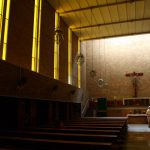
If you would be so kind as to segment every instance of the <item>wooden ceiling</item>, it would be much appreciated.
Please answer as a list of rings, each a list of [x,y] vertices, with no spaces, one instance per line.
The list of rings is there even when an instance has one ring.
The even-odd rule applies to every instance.
[[[62,18],[66,23],[78,37],[82,40],[96,39],[120,36],[131,35],[147,33],[150,33],[150,0],[48,0],[48,1],[52,7],[57,10]]]

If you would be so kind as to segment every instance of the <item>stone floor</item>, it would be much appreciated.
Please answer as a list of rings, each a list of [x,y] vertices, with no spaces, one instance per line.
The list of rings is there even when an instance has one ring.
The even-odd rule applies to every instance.
[[[123,146],[123,150],[150,150],[150,129],[147,124],[128,124],[128,135],[126,143]]]

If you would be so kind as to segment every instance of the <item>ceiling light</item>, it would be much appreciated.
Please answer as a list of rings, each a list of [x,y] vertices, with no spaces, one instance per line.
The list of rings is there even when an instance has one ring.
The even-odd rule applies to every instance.
[[[64,39],[64,36],[62,31],[60,27],[56,27],[58,28],[55,28],[55,32],[54,37],[57,44],[61,44]]]

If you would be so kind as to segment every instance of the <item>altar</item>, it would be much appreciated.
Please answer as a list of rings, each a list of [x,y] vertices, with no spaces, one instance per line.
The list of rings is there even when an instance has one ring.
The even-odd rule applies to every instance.
[[[133,98],[124,98],[123,101],[123,105],[126,106],[143,106],[148,107],[150,104],[150,97],[135,97]]]
[[[147,124],[148,122],[147,123],[147,118],[146,114],[127,114],[128,120],[128,124]]]

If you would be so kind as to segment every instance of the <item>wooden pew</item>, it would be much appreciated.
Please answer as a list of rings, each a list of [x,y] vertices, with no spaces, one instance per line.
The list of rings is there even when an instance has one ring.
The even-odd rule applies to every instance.
[[[82,141],[66,140],[62,139],[57,140],[51,139],[40,139],[34,138],[20,137],[16,137],[0,136],[0,144],[4,143],[3,144],[3,147],[8,144],[10,145],[8,146],[14,150],[14,146],[16,148],[24,148],[38,150],[50,150],[48,149],[55,150],[59,150],[63,148],[63,149],[68,150],[78,150],[76,149],[84,150],[82,149],[91,150],[91,149],[98,150],[108,150],[115,149],[115,148],[111,142],[90,142]]]
[[[93,148],[99,149],[103,148],[103,146],[107,149],[112,149],[120,147],[118,140],[119,138],[118,133],[122,134],[124,126],[124,122],[119,123],[114,121],[112,124],[108,121],[105,122],[97,121],[101,123],[97,123],[90,120],[90,124],[88,121],[81,121],[83,122],[72,123],[68,123],[68,125],[63,126],[66,128],[62,129],[47,128],[46,127],[44,132],[39,132],[45,128],[39,128],[38,132],[34,132],[38,129],[31,129],[31,131],[14,131],[17,133],[4,133],[4,134],[1,138],[0,142],[4,140],[7,144],[8,140],[10,143],[15,140],[16,145],[18,141],[22,143],[26,143],[26,141],[31,142],[31,145],[36,145],[33,141],[41,141],[39,145],[44,145],[41,147],[45,147],[46,144],[50,149],[57,149],[52,146],[53,145],[57,145],[59,150],[64,143],[70,143],[72,143],[68,145],[74,145],[79,149],[81,145],[85,145],[82,147],[87,149],[90,148],[86,145],[88,144],[82,144],[85,143],[92,143],[96,144]],[[103,143],[101,147],[98,148],[97,142]],[[43,144],[43,140],[50,140],[50,142],[49,143],[45,142]],[[118,131],[116,135],[112,132],[111,131],[115,130]],[[70,149],[68,148],[70,147],[66,146],[65,144],[66,149]],[[109,147],[107,144],[105,145],[104,143],[109,143]],[[83,142],[81,143],[79,145],[79,142]],[[32,139],[31,141],[29,140]]]
[[[65,131],[69,131],[67,130],[63,131],[62,129],[56,129],[54,130],[50,130],[54,132],[52,132],[30,131],[9,131],[1,132],[1,135],[8,136],[16,136],[37,138],[41,138],[56,139],[76,140],[81,139],[79,140],[86,141],[90,141],[98,142],[96,141],[105,142],[112,142],[116,144],[120,144],[117,142],[121,142],[123,140],[121,136],[120,135],[119,130],[115,135],[116,131],[114,132],[107,130],[103,130],[103,132],[101,132],[98,130],[93,130],[91,134],[87,129],[87,131],[81,130],[74,130],[74,133],[73,130],[71,130],[69,132],[65,132]],[[61,132],[62,130],[63,132]]]
[[[64,121],[65,124],[69,124],[72,123],[76,124],[80,123],[87,124],[101,124],[105,123],[110,124],[118,124],[116,123],[123,124],[127,122],[125,121],[107,121],[109,120],[105,121],[106,120],[102,121],[104,120],[95,121],[91,121],[85,120],[87,121],[81,120],[83,121]]]
[[[112,124],[116,124],[117,123],[127,125],[127,118],[125,117],[124,119],[120,119],[116,118],[118,119],[112,118],[110,119],[106,118],[92,119],[90,118],[89,120],[88,118],[86,119],[72,120],[66,120],[63,122],[67,124],[70,123],[84,123],[93,124],[97,123],[101,124],[105,123]]]
[[[74,133],[78,134],[76,133],[91,134],[100,134],[104,135],[102,134],[109,135],[118,135],[119,138],[122,142],[125,138],[126,140],[126,135],[124,134],[122,134],[122,130],[120,129],[111,129],[107,128],[103,129],[93,129],[95,128],[91,129],[87,129],[81,128],[83,129],[77,128],[78,129],[70,128],[33,128],[35,129],[31,129],[31,131],[39,131],[43,132],[58,133]]]
[[[117,143],[117,135],[104,135],[88,134],[84,134],[64,133],[52,133],[38,132],[16,131],[10,131],[6,133],[1,137],[0,138],[1,140],[5,139],[9,140],[13,140],[17,138],[18,138],[17,140],[26,138],[31,139],[31,138],[38,139],[49,139],[50,141],[53,140],[61,141],[63,139],[64,141],[64,139],[68,141],[77,141],[79,140],[81,142],[100,142],[104,147],[104,143],[108,143],[105,145],[107,148],[107,144],[111,145],[111,146],[115,147],[119,146],[115,143]]]
[[[101,130],[101,129],[104,130],[114,130],[112,129],[122,130],[122,127],[118,126],[120,127],[117,127],[115,126],[116,127],[112,126],[108,127],[110,126],[98,126],[100,127],[94,126],[87,126],[73,125],[75,126],[71,125],[73,126],[70,125],[65,127],[68,129],[88,129]]]
[[[124,119],[117,119],[113,118],[115,119],[111,118],[111,119],[106,118],[102,118],[96,119],[89,118],[85,119],[78,119],[74,120],[76,119],[72,120],[63,120],[66,122],[83,122],[81,121],[86,122],[99,122],[103,121],[108,122],[126,122],[128,118]]]
[[[127,129],[126,125],[125,125],[122,123],[116,123],[112,124],[108,123],[110,124],[106,123],[92,123],[94,124],[88,123],[64,123],[64,127],[67,128],[71,126],[83,126],[96,127],[122,127],[122,130],[126,130]]]
[[[81,118],[77,120],[127,120],[129,118],[127,117],[81,117]]]
[[[125,128],[121,126],[92,126],[88,125],[90,126],[86,125],[88,126],[84,125],[86,126],[82,125],[81,126],[79,125],[67,125],[69,126],[64,126],[64,128],[71,129],[81,129],[96,130],[119,130],[120,132],[120,137],[125,138],[126,136],[127,131],[126,128]]]
[[[122,123],[127,126],[128,117],[85,117],[81,118],[77,120],[68,120],[70,121],[66,120],[64,121],[67,122],[82,122],[95,123],[93,122],[97,123],[100,122],[98,123],[104,122],[102,123],[106,122],[104,123],[108,122],[106,123],[112,123],[110,124],[115,123]]]
[[[91,134],[89,133],[94,134],[106,134],[107,136],[107,134],[111,135],[115,135],[113,134],[118,135],[120,134],[120,130],[96,130],[92,129],[94,130],[84,129],[74,129],[62,128],[64,129],[58,128],[35,128],[31,130],[35,131],[53,133],[54,132],[55,133],[59,132],[60,133],[78,133]]]
[[[28,128],[28,131],[36,131],[40,132],[55,133],[74,133],[79,134],[77,133],[81,134],[79,133],[84,134],[98,134],[102,135],[100,134],[105,135],[116,135],[118,136],[120,141],[123,141],[126,137],[126,136],[122,134],[120,130],[97,130],[91,129],[93,130],[87,129],[74,129],[62,128],[64,129],[58,128],[36,128],[29,130]]]
[[[102,135],[102,131],[106,133],[110,133],[108,132],[115,129],[120,132],[117,133],[121,133],[123,128],[121,125],[116,127],[117,126],[110,126],[110,124],[102,124],[102,126],[99,125],[101,124],[92,123],[94,124],[83,123],[81,126],[79,122],[79,125],[77,124],[73,126],[69,125],[64,129],[45,128],[45,131],[47,132],[39,132],[41,131],[36,132],[31,131],[27,131],[21,132],[23,131],[19,131],[14,134],[13,132],[12,136],[9,132],[8,136],[5,132],[5,135],[2,137],[8,137],[12,138],[14,137],[25,138],[32,139],[30,138],[46,140],[48,139],[56,141],[62,141],[60,140],[71,141],[77,141],[77,143],[80,139],[80,142],[95,142],[106,143],[110,143],[111,147],[111,149],[115,147],[116,148],[120,147],[119,143],[118,142],[119,137],[118,134],[106,134]],[[99,132],[99,134],[101,129],[101,133],[99,136],[98,132]],[[90,133],[86,131],[91,131]],[[57,144],[60,145],[62,144]],[[56,131],[57,129],[57,133]],[[81,132],[82,130],[82,134]],[[52,132],[53,131],[55,132]],[[76,132],[78,133],[75,133]]]
[[[95,123],[91,124],[87,123],[66,123],[68,124],[64,123],[64,126],[67,126],[65,127],[70,126],[95,126],[99,127],[103,126],[112,127],[121,127],[125,126],[121,123],[112,124],[104,123],[99,123],[101,124],[97,123],[93,124]]]
[[[71,120],[70,122],[68,121],[64,121],[64,127],[69,128],[67,127],[71,128],[69,127],[81,126],[79,127],[85,126],[89,126],[93,128],[94,126],[97,127],[116,127],[114,128],[118,127],[122,127],[122,129],[121,129],[123,134],[126,134],[127,130],[127,123],[126,119],[124,120],[119,121],[119,119],[116,121],[115,122],[112,118],[113,122],[109,121],[111,120],[107,121],[105,119],[101,120],[97,120],[87,119],[85,120]]]
[[[51,133],[43,132],[27,131],[10,131],[6,132],[1,133],[1,135],[6,136],[16,137],[14,136],[21,137],[35,138],[48,139],[61,139],[72,140],[76,140],[80,139],[80,141],[84,141],[103,142],[107,141],[108,142],[117,142],[118,136],[119,135],[108,135],[96,134],[92,134],[70,133]]]

